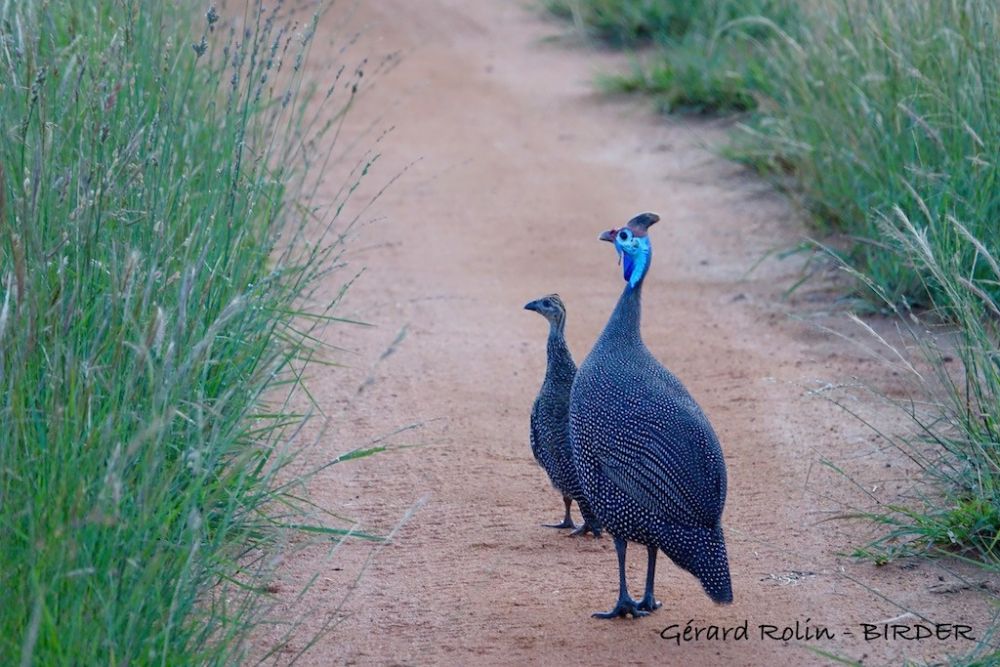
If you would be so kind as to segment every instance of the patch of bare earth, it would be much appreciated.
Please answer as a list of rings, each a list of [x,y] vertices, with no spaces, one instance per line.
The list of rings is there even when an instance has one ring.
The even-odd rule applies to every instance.
[[[399,49],[401,64],[382,75],[351,112],[345,133],[358,133],[372,123],[395,128],[380,146],[383,156],[354,199],[362,203],[391,177],[413,163],[371,210],[349,256],[352,267],[366,267],[338,314],[376,324],[376,329],[329,328],[328,341],[354,352],[336,357],[346,368],[312,370],[312,391],[330,419],[308,459],[317,463],[415,422],[422,426],[390,438],[395,445],[416,445],[329,469],[310,483],[314,502],[360,521],[362,530],[388,534],[412,511],[390,544],[376,548],[362,541],[298,551],[282,566],[277,615],[302,622],[288,646],[268,660],[284,665],[326,625],[330,626],[299,664],[707,664],[762,665],[824,663],[812,646],[875,664],[933,658],[970,645],[962,641],[864,640],[862,625],[900,617],[902,604],[936,623],[967,623],[980,635],[988,619],[988,604],[976,590],[934,591],[958,579],[935,563],[878,567],[836,555],[862,538],[865,525],[822,520],[866,498],[819,461],[830,458],[887,498],[908,486],[910,472],[863,427],[823,397],[828,385],[860,377],[892,386],[893,376],[858,347],[821,332],[815,324],[841,326],[842,314],[824,312],[836,292],[816,286],[781,297],[798,278],[802,260],[769,261],[746,273],[768,249],[795,244],[806,232],[790,207],[761,183],[703,147],[725,138],[721,124],[654,116],[643,103],[603,99],[592,91],[591,75],[614,57],[546,39],[564,28],[522,5],[501,0],[370,0],[348,18],[332,12],[325,25],[363,29],[355,51],[376,56]],[[736,603],[714,607],[693,578],[662,559],[656,588],[664,607],[644,620],[600,621],[589,614],[612,607],[618,589],[612,540],[571,539],[540,524],[560,519],[562,504],[528,451],[528,415],[544,371],[546,324],[521,306],[544,293],[559,291],[568,307],[567,339],[581,362],[613,308],[622,283],[612,250],[596,236],[642,210],[656,210],[664,220],[650,234],[656,252],[645,290],[643,332],[648,348],[686,383],[716,426],[728,462],[729,493],[725,518]],[[641,548],[629,556],[630,585],[639,593],[646,560]],[[256,638],[260,648],[281,634],[276,628]],[[731,628],[726,641],[709,635],[710,627]],[[324,288],[328,295],[340,289],[342,273]],[[301,600],[294,593],[314,577],[316,582]],[[682,636],[688,622],[699,638]]]

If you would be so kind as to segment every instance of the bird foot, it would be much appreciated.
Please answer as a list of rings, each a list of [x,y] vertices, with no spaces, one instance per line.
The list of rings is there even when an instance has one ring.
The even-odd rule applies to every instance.
[[[573,532],[569,533],[569,537],[575,537],[585,535],[589,532],[593,534],[594,538],[596,539],[601,537],[602,532],[600,527],[596,527],[588,522],[585,521],[582,525],[576,528]]]
[[[614,609],[608,612],[596,612],[592,614],[593,617],[603,619],[610,619],[630,615],[634,618],[638,618],[649,614],[649,611],[643,609],[641,603],[629,597],[624,597],[619,599]]]
[[[638,604],[638,609],[649,612],[654,611],[662,606],[662,602],[655,599],[655,598],[651,593],[647,593],[644,597]]]
[[[564,519],[561,523],[557,524],[543,524],[543,527],[546,527],[560,529],[577,529],[577,525],[568,519]]]

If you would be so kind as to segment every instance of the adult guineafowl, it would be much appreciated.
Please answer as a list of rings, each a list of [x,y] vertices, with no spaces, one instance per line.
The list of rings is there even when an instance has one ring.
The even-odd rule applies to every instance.
[[[625,287],[612,315],[592,351],[576,374],[570,400],[570,436],[572,451],[584,493],[602,525],[614,538],[619,567],[620,589],[617,605],[610,612],[593,614],[601,618],[646,615],[660,606],[653,593],[656,557],[660,549],[677,565],[693,574],[715,603],[732,602],[731,583],[721,521],[726,493],[726,470],[719,442],[706,416],[678,379],[653,357],[640,337],[641,296],[643,280],[650,266],[651,252],[647,231],[660,217],[648,212],[632,218],[625,227],[604,232],[599,239],[613,243],[623,263]],[[628,540],[647,546],[648,564],[644,598],[636,601],[629,596],[625,576],[625,559]]]
[[[566,310],[558,294],[552,294],[526,304],[525,309],[537,312],[546,318],[550,324],[547,347],[547,367],[544,380],[532,409],[530,424],[531,428],[530,443],[535,459],[548,475],[554,487],[563,494],[565,517],[563,522],[548,527],[577,529],[571,535],[584,534],[589,531],[597,538],[600,534],[599,525],[582,493],[570,450],[568,435],[568,417],[570,390],[577,370],[564,337]],[[578,528],[572,520],[570,509],[573,499],[577,500],[584,518],[584,524]]]

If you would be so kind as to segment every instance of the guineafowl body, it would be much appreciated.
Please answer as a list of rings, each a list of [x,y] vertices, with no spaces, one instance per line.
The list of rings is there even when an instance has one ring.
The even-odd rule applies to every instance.
[[[561,298],[554,293],[526,304],[525,309],[536,311],[547,319],[550,325],[547,346],[547,367],[543,383],[533,405],[530,422],[530,440],[532,452],[536,460],[548,475],[552,484],[564,497],[565,517],[562,523],[549,526],[556,528],[575,528],[574,535],[592,532],[596,538],[600,533],[599,525],[582,493],[576,469],[571,455],[568,434],[568,417],[570,392],[576,372],[576,366],[566,343],[564,334],[566,311]],[[584,523],[578,530],[572,519],[570,509],[573,500],[577,500],[584,518]]]
[[[709,420],[679,380],[653,357],[640,337],[641,291],[652,253],[646,231],[659,217],[648,213],[634,217],[625,227],[604,232],[600,239],[614,242],[623,262],[626,286],[602,334],[575,376],[570,403],[570,442],[583,491],[604,528],[614,537],[619,563],[620,590],[618,603],[611,612],[594,615],[604,617],[644,615],[660,606],[652,592],[657,551],[662,550],[676,564],[698,578],[707,594],[719,604],[733,601],[726,549],[720,521],[726,497],[726,470],[720,445]],[[645,594],[641,601],[628,596],[624,572],[625,552],[629,541],[645,545],[649,558]]]

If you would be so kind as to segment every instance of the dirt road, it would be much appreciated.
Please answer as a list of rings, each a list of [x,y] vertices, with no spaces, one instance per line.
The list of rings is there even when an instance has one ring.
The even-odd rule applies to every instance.
[[[351,132],[376,122],[393,130],[380,147],[384,157],[357,194],[360,203],[405,166],[419,159],[379,201],[352,245],[350,266],[367,270],[350,291],[340,314],[374,323],[377,329],[329,328],[328,340],[355,352],[338,358],[348,368],[313,371],[315,396],[331,417],[321,445],[307,455],[316,462],[408,425],[422,424],[389,439],[396,445],[415,445],[331,469],[311,484],[312,499],[376,532],[390,532],[411,511],[392,543],[374,552],[369,542],[300,551],[284,566],[277,596],[283,616],[305,618],[299,632],[271,661],[285,665],[324,624],[333,624],[298,664],[706,664],[758,665],[823,663],[814,646],[872,664],[929,657],[965,642],[863,640],[861,625],[901,616],[900,603],[938,623],[969,623],[981,635],[987,606],[974,592],[934,594],[930,587],[955,580],[935,564],[874,566],[835,555],[860,540],[859,525],[821,521],[842,502],[861,502],[854,487],[818,463],[826,456],[885,493],[905,485],[892,453],[881,451],[870,433],[811,389],[882,372],[857,348],[816,328],[843,318],[826,312],[835,293],[815,283],[783,301],[781,293],[799,277],[800,260],[768,261],[746,276],[762,253],[795,243],[806,233],[790,207],[760,182],[703,148],[725,137],[720,123],[655,117],[643,103],[603,99],[592,91],[591,76],[616,57],[550,38],[565,29],[524,5],[503,0],[367,0],[348,21],[364,33],[352,50],[374,56],[401,50],[401,64],[380,77],[352,113]],[[560,519],[562,504],[528,451],[528,415],[545,368],[545,322],[522,304],[548,292],[559,292],[568,306],[567,338],[579,363],[610,314],[622,284],[613,251],[596,236],[642,210],[658,211],[663,219],[650,233],[656,254],[645,289],[643,329],[648,348],[684,381],[714,422],[728,461],[730,487],[725,518],[736,602],[729,607],[714,607],[693,578],[662,560],[656,591],[665,606],[645,620],[598,621],[589,613],[612,607],[618,589],[612,540],[571,539],[540,524]],[[639,593],[646,557],[634,548],[629,559],[631,586]],[[689,624],[703,630],[697,641],[669,640]],[[727,641],[710,637],[708,627],[733,628]],[[293,593],[313,576],[316,584],[301,601]],[[332,14],[330,27],[348,19]]]

